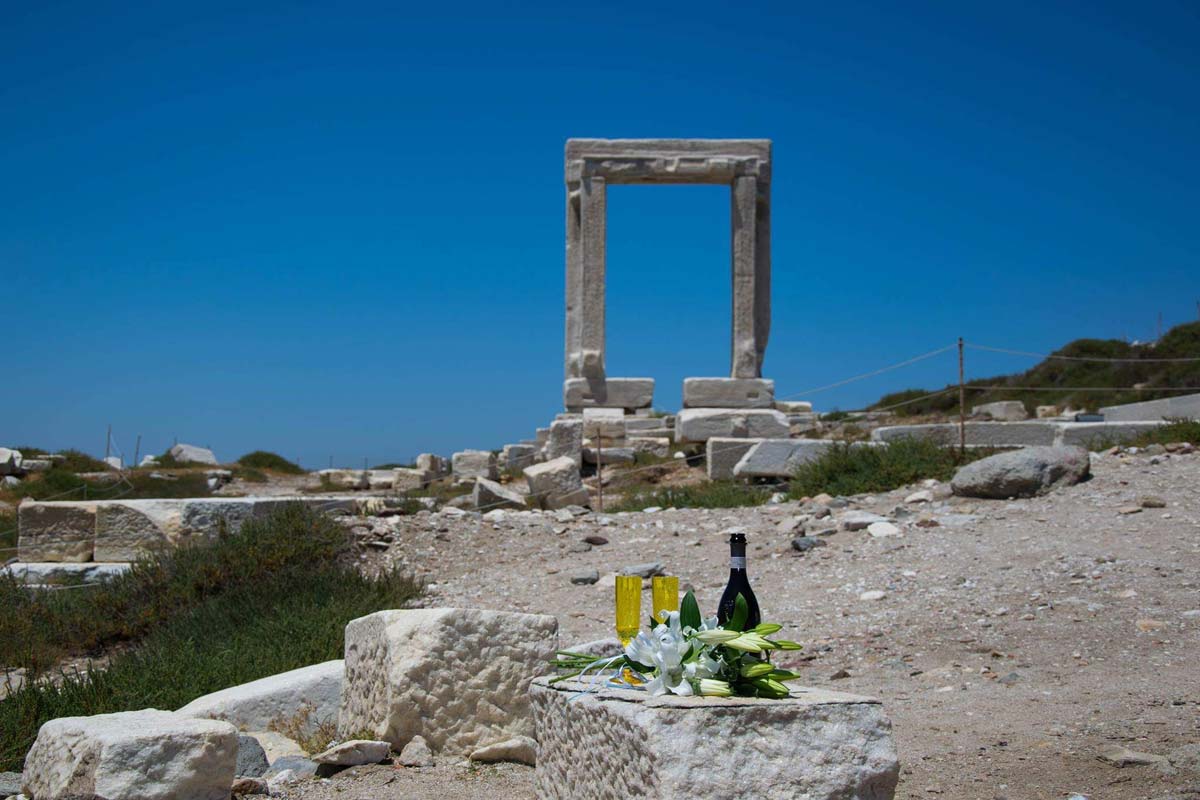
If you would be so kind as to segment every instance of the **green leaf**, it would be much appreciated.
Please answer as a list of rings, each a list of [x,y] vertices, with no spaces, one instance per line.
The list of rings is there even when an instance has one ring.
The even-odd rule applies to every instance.
[[[740,631],[744,631],[748,615],[748,606],[747,602],[741,593],[738,593],[735,602],[733,615],[724,627],[729,630]]]
[[[680,609],[680,622],[683,627],[690,627],[694,629],[699,629],[702,623],[702,619],[698,604],[693,592],[689,590],[686,594],[682,601]]]

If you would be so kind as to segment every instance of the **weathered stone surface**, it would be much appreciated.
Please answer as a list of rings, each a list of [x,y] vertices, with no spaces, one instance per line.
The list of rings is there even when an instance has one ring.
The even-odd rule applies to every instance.
[[[396,478],[394,469],[380,470],[371,469],[366,471],[368,488],[375,491],[388,490],[394,489]]]
[[[98,503],[97,507],[94,558],[98,561],[131,561],[172,546],[182,538],[182,504],[177,500],[133,500]]]
[[[789,434],[787,416],[773,409],[744,409],[738,410],[700,408],[682,410],[676,418],[676,441],[681,443],[690,442],[705,442],[712,437],[739,438],[787,438]]]
[[[398,492],[404,492],[420,490],[426,486],[432,478],[430,473],[420,468],[393,468],[392,473],[392,480],[390,488]]]
[[[826,800],[892,799],[900,771],[889,720],[877,700],[814,688],[794,688],[792,697],[783,701],[751,698],[647,697],[644,693],[618,690],[578,694],[581,685],[570,681],[551,687],[547,678],[538,678],[530,690],[539,739],[535,793],[542,798],[622,797],[667,798],[699,797]]]
[[[54,462],[47,458],[24,458],[21,464],[21,469],[26,473],[44,472],[49,470],[53,466]],[[2,469],[3,460],[3,456],[0,454],[0,469]]]
[[[500,508],[523,509],[527,508],[525,496],[514,490],[485,478],[478,478],[475,483],[472,495],[472,502],[475,508],[484,511]]]
[[[475,450],[466,450],[452,454],[452,473],[455,481],[462,482],[471,481],[480,477],[492,480],[499,478],[497,455],[489,451]]]
[[[813,412],[812,402],[807,401],[793,401],[777,400],[774,405],[776,409],[786,414],[808,414]]]
[[[215,466],[219,463],[211,449],[183,443],[174,445],[168,453],[178,462],[207,464]]]
[[[827,440],[805,439],[767,439],[757,444],[745,453],[735,466],[733,472],[736,477],[791,477],[799,466],[817,459],[833,447],[835,443]]]
[[[448,476],[451,471],[451,466],[447,459],[435,454],[425,453],[417,455],[416,464],[416,468],[428,474],[431,479],[439,478]]]
[[[645,454],[659,458],[668,458],[670,454],[670,439],[665,437],[630,436],[626,441],[626,445],[632,449],[635,454]]]
[[[533,766],[536,762],[537,752],[537,741],[527,736],[519,736],[481,747],[471,752],[469,757],[471,761],[486,763],[511,762],[522,763]]]
[[[1179,418],[1200,419],[1200,394],[1192,394],[1115,406],[1103,407],[1099,409],[1106,422],[1159,421]]]
[[[604,446],[599,448],[593,447],[585,447],[583,451],[583,461],[590,464],[616,464],[633,463],[635,459],[635,448],[626,446]]]
[[[608,440],[616,440],[623,439],[626,434],[624,410],[620,409],[604,408],[588,408],[583,411],[583,434],[585,438],[594,440],[601,436]]]
[[[370,740],[349,740],[335,745],[312,757],[313,761],[318,764],[349,767],[365,764],[379,763],[388,757],[391,747],[390,742]]]
[[[20,584],[65,584],[98,583],[129,571],[131,565],[126,562],[14,562],[0,569],[0,576],[10,576]]]
[[[336,720],[341,696],[344,666],[343,660],[335,660],[290,671],[219,691],[196,699],[179,709],[177,713],[183,717],[224,719],[248,730],[268,730],[272,724],[299,718],[300,728],[307,733],[315,731],[319,723]]]
[[[22,474],[23,455],[21,451],[13,449],[0,447],[0,476],[7,476],[11,475],[16,476]]]
[[[683,384],[683,404],[685,408],[760,409],[774,409],[774,380],[758,378],[685,378]]]
[[[252,731],[243,735],[252,736],[262,748],[269,764],[274,764],[278,759],[289,756],[307,757],[307,753],[298,743],[284,735],[275,731]]]
[[[434,765],[434,758],[428,744],[422,736],[416,735],[404,747],[397,760],[400,764],[407,767],[426,767]]]
[[[711,437],[706,444],[706,475],[711,480],[727,480],[734,478],[734,469],[745,453],[764,440],[759,438],[745,438]]]
[[[582,416],[566,419],[557,419],[551,424],[547,441],[544,450],[547,461],[566,456],[571,458],[578,469],[582,462],[583,424]]]
[[[983,417],[998,421],[1014,422],[1026,420],[1029,416],[1022,401],[997,401],[972,407],[971,416],[976,417]]]
[[[324,469],[319,471],[318,475],[325,479],[337,489],[352,490],[358,490],[367,489],[369,485],[369,478],[366,471],[362,470],[336,469]]]
[[[1071,422],[1058,424],[1058,434],[1055,440],[1055,445],[1075,445],[1092,448],[1102,444],[1106,446],[1115,441],[1120,442],[1131,440],[1145,433],[1151,432],[1166,423],[1155,421],[1135,421],[1125,422],[1118,421],[1114,422],[1084,423]]]
[[[508,444],[502,448],[500,456],[500,463],[503,467],[511,472],[517,472],[535,463],[538,448],[532,445],[524,444]]]
[[[93,560],[96,525],[96,503],[78,501],[38,502],[26,500],[18,507],[18,555],[22,562],[85,562]]]
[[[577,463],[567,455],[526,468],[523,472],[529,489],[529,503],[547,509],[558,509],[573,505],[587,505],[589,501],[588,491],[583,486]]]
[[[967,445],[1008,446],[1050,446],[1054,444],[1059,432],[1056,423],[1027,421],[1029,422],[968,422],[965,427]],[[959,427],[956,423],[885,426],[872,430],[871,437],[873,441],[890,442],[905,438],[929,439],[945,445],[957,445],[959,441]]]
[[[183,718],[165,711],[146,710],[84,717],[66,717],[45,722],[26,758],[23,780],[24,793],[37,800],[61,800],[87,798],[110,800],[227,800],[235,773],[239,739],[234,725],[224,722]]]
[[[473,609],[436,608],[432,609],[382,611],[351,621],[346,629],[346,674],[338,728],[344,732],[367,730],[378,739],[399,747],[420,734],[435,752],[466,756],[481,746],[521,735],[535,735],[529,707],[528,681],[541,672],[557,648],[557,621],[555,617]]]
[[[652,378],[609,378],[594,380],[583,378],[569,378],[564,381],[564,405],[568,410],[579,411],[587,407],[605,407],[632,410],[652,407],[655,383]]]
[[[247,777],[259,777],[267,771],[270,765],[264,748],[256,737],[246,734],[238,734],[238,747],[235,775]]]
[[[997,454],[966,465],[958,470],[951,483],[954,494],[962,496],[1001,499],[1013,497],[1029,497],[1045,493],[1061,485],[1071,485],[1089,477],[1090,463],[1088,452],[1081,447],[1029,447],[1021,450]]]
[[[236,777],[230,788],[232,796],[236,798],[258,795],[270,795],[270,790],[269,783],[261,777],[249,776]]]

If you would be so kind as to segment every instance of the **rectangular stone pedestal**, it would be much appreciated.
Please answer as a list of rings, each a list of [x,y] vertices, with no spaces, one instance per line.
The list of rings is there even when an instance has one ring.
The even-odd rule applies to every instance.
[[[701,408],[683,410],[677,416],[675,430],[676,443],[705,442],[712,437],[743,438],[785,438],[790,435],[786,415],[772,409],[730,409]]]
[[[535,789],[539,798],[732,798],[830,800],[891,800],[900,772],[889,720],[877,700],[819,689],[793,687],[791,699],[779,700],[749,698],[655,697],[626,689],[580,694],[581,685],[569,681],[551,686],[546,678],[537,678],[529,689],[539,744]]]
[[[568,378],[564,383],[564,405],[568,411],[577,413],[586,408],[600,407],[625,409],[631,412],[637,409],[650,408],[653,402],[654,380],[650,378],[608,378],[604,379]]]
[[[683,384],[683,408],[728,408],[769,409],[775,406],[773,380],[757,378],[685,378]]]

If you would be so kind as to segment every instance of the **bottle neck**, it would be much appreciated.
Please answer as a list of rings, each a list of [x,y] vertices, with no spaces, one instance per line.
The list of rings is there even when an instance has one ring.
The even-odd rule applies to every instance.
[[[746,570],[746,546],[745,542],[730,542],[730,568],[731,574],[738,573],[745,574]]]

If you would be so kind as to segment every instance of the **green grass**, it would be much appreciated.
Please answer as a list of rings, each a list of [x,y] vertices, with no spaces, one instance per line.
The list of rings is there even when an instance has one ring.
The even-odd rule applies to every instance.
[[[11,509],[0,508],[0,564],[16,554],[14,550],[17,546],[17,513],[15,508]]]
[[[1184,419],[1170,420],[1168,424],[1151,431],[1145,432],[1124,444],[1142,447],[1152,444],[1166,444],[1187,442],[1196,445],[1200,445],[1200,421]]]
[[[966,407],[999,400],[1021,400],[1032,415],[1038,405],[1059,405],[1094,411],[1101,407],[1182,395],[1184,391],[1162,391],[1169,387],[1200,387],[1200,362],[1162,363],[1151,359],[1200,357],[1200,322],[1178,325],[1166,333],[1156,345],[1134,345],[1118,340],[1078,339],[1055,351],[1054,355],[1078,357],[1136,359],[1131,362],[1093,362],[1046,359],[1023,373],[978,379],[967,382]],[[906,404],[895,410],[900,415],[956,414],[958,410],[957,384],[945,386],[949,390],[937,396]],[[928,391],[924,389],[907,389],[880,398],[872,407],[883,408],[914,399]],[[1076,391],[1069,387],[1112,387],[1105,391]],[[973,358],[983,356],[977,350],[966,353],[968,372]],[[985,390],[969,388],[982,386],[1029,387],[1033,389],[1007,388]],[[1140,390],[1129,388],[1136,384],[1145,384],[1146,388]]]
[[[305,470],[297,464],[275,453],[261,450],[252,452],[242,456],[237,460],[237,464],[243,467],[292,475],[306,474]]]
[[[8,582],[0,590],[0,663],[40,669],[68,654],[99,652],[119,644],[131,645],[114,656],[105,670],[65,678],[59,687],[40,680],[0,701],[0,770],[17,770],[40,725],[50,718],[153,707],[171,709],[212,691],[341,656],[345,623],[379,609],[400,607],[419,593],[416,584],[395,573],[378,580],[365,579],[344,556],[349,543],[343,530],[331,520],[296,505],[267,518],[248,520],[237,535],[223,537],[212,544],[177,550],[138,564],[130,574],[94,588],[32,594]]]
[[[233,469],[234,477],[250,483],[265,483],[269,481],[269,477],[267,473],[260,469],[252,467],[242,466],[237,466]]]
[[[67,449],[56,452],[65,458],[56,462],[56,467],[65,471],[77,473],[82,472],[106,472],[109,468],[104,462],[76,449]],[[44,449],[31,446],[21,446],[12,449],[20,451],[24,458],[36,458],[52,453]]]
[[[991,450],[981,448],[967,450],[965,462],[960,459],[958,450],[921,439],[902,439],[881,447],[855,447],[848,444],[837,444],[817,459],[801,466],[790,481],[789,496],[794,499],[825,493],[837,496],[887,491],[928,478],[948,481],[961,464],[992,454]]]
[[[27,497],[36,500],[58,499],[63,500],[106,499],[139,499],[207,497],[212,495],[202,471],[176,473],[172,478],[156,478],[144,471],[131,471],[126,473],[124,482],[116,472],[106,479],[86,479],[68,470],[56,466],[48,471],[31,475],[16,487],[0,493],[0,498],[15,502]]]
[[[635,486],[627,489],[614,501],[605,505],[605,512],[638,511],[651,506],[682,508],[727,508],[759,505],[765,502],[771,494],[772,489],[730,481],[713,481],[700,484],[680,486]]]

